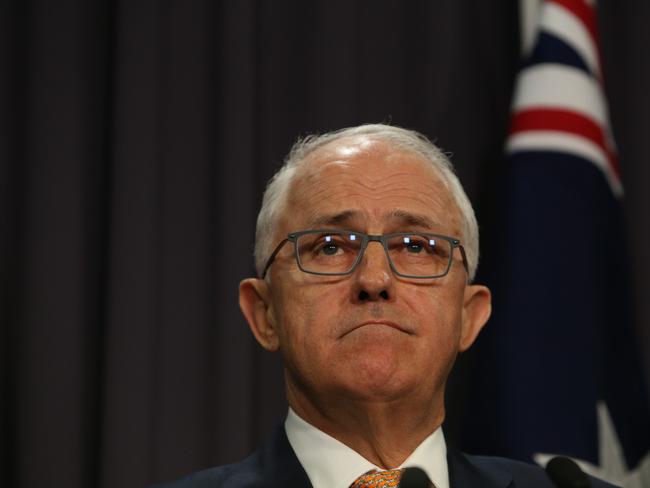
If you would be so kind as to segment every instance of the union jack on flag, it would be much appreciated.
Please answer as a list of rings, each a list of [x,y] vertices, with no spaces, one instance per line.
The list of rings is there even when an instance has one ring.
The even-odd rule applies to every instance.
[[[469,417],[464,434],[464,449],[473,452],[493,453],[542,463],[554,455],[572,456],[590,473],[626,487],[650,486],[650,409],[641,370],[633,317],[621,204],[623,190],[614,140],[610,128],[599,47],[595,0],[546,0],[541,3],[537,39],[519,75],[513,100],[511,127],[506,145],[507,171],[499,229],[489,233],[495,237],[486,245],[482,277],[493,289],[494,315],[481,335],[475,352],[476,370],[481,372],[472,388],[473,405],[482,405]]]
[[[507,145],[507,153],[513,153],[540,150],[573,154],[590,162],[603,172],[615,195],[620,196],[622,192],[619,167],[613,138],[611,133],[606,101],[603,91],[603,79],[598,45],[596,12],[591,2],[576,0],[550,0],[543,3],[537,42],[527,64],[520,73],[513,105],[513,114],[510,135]]]

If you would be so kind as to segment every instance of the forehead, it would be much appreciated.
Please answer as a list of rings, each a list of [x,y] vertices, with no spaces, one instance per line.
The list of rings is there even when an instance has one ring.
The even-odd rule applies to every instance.
[[[435,167],[421,155],[399,147],[392,143],[363,136],[339,139],[312,152],[298,170],[290,189],[283,221],[283,232],[323,226],[328,223],[328,218],[338,218],[341,225],[350,224],[356,229],[377,232],[389,232],[392,224],[397,231],[399,226],[418,224],[436,232],[444,232],[460,235],[459,210]]]

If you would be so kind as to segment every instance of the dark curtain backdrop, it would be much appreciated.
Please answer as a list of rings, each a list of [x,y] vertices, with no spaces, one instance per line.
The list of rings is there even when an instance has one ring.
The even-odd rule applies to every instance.
[[[258,349],[237,309],[238,280],[251,275],[254,222],[264,185],[297,135],[382,120],[422,131],[450,152],[479,215],[484,233],[489,234],[502,170],[501,154],[513,81],[519,58],[518,12],[515,0],[358,1],[8,0],[0,3],[0,321],[0,485],[8,487],[136,487],[243,457],[277,424],[286,410],[279,359]],[[650,63],[645,53],[650,44],[648,3],[605,1],[601,9],[606,73],[622,161],[639,302],[640,348],[650,353],[648,345],[650,253],[647,142],[650,131]],[[453,440],[462,427],[462,417],[481,405],[463,405],[463,378],[471,373],[471,356],[461,361],[450,392],[449,437]]]

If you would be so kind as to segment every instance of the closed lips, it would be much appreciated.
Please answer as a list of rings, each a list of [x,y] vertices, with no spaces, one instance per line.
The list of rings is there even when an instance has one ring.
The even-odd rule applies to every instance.
[[[412,334],[413,332],[404,326],[391,321],[385,320],[371,320],[360,323],[350,331],[366,326],[370,326],[381,325],[393,328],[400,331],[408,334]]]

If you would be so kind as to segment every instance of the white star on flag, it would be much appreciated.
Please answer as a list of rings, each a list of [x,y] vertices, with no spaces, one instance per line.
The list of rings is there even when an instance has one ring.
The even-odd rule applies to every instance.
[[[597,412],[599,440],[599,465],[595,465],[587,461],[575,458],[570,458],[577,463],[583,471],[593,476],[625,488],[639,488],[650,487],[650,451],[643,457],[634,470],[629,470],[625,458],[622,447],[608,409],[604,401],[599,401],[596,406]],[[536,453],[533,457],[536,463],[545,468],[548,461],[559,454]]]

